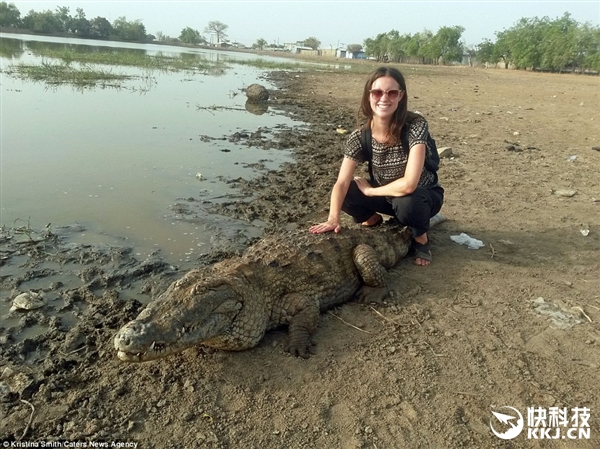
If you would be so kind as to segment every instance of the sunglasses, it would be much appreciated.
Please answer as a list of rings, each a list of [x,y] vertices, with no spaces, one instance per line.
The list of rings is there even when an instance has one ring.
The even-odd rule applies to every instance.
[[[381,89],[371,89],[369,92],[374,100],[380,100],[384,95],[388,95],[387,96],[390,101],[394,101],[398,99],[400,94],[401,90],[396,89],[386,90],[385,91]]]

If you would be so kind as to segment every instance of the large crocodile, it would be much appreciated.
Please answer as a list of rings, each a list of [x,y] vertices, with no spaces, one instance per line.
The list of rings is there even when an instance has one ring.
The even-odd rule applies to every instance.
[[[228,259],[208,267],[192,270],[175,282],[133,320],[120,329],[113,340],[119,359],[129,362],[141,362],[157,359],[199,344],[225,350],[243,350],[255,346],[269,329],[282,325],[289,325],[289,338],[286,350],[293,354],[306,357],[311,345],[311,336],[317,328],[320,312],[350,300],[356,296],[363,300],[380,300],[388,293],[386,269],[393,267],[409,250],[412,239],[407,228],[390,224],[371,229],[345,229],[339,234],[312,235],[306,231],[297,231],[266,237],[246,250],[242,256]],[[443,221],[443,217],[435,216],[431,224]]]

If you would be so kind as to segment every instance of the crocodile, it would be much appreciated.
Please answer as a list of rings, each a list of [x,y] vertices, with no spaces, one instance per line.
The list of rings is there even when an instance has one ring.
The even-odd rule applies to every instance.
[[[282,325],[288,325],[289,335],[286,350],[295,356],[308,357],[312,345],[311,336],[316,330],[321,312],[355,298],[365,301],[381,301],[388,293],[387,270],[397,264],[409,251],[412,241],[410,232],[407,228],[388,222],[376,228],[347,228],[337,234],[311,234],[307,231],[290,231],[265,237],[247,249],[242,255],[227,259],[210,266],[192,270],[173,283],[156,299],[148,304],[136,318],[123,326],[114,337],[114,344],[119,359],[126,362],[143,362],[158,359],[197,345],[232,351],[246,350],[257,345],[267,331]],[[439,215],[432,219],[432,225],[445,219]]]

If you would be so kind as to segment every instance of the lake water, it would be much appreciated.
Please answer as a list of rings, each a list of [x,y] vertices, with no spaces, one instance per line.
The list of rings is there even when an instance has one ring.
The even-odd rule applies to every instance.
[[[240,89],[257,82],[271,88],[261,76],[265,71],[234,63],[241,58],[258,59],[256,55],[161,46],[5,34],[0,36],[2,47],[1,110],[0,223],[7,226],[22,225],[29,219],[32,228],[41,228],[48,223],[57,226],[78,222],[88,229],[76,238],[89,243],[97,242],[132,245],[141,257],[157,248],[172,263],[184,262],[209,249],[212,236],[225,228],[244,231],[252,235],[260,227],[209,214],[193,223],[177,219],[171,207],[180,199],[194,197],[214,202],[232,190],[221,178],[253,177],[254,173],[249,164],[265,159],[267,168],[272,169],[291,159],[291,152],[284,150],[264,150],[219,140],[238,131],[252,132],[261,127],[302,126],[272,109],[261,115],[255,115],[244,108],[246,97]],[[146,72],[140,68],[112,67],[108,70],[139,76],[120,89],[106,88],[79,89],[69,85],[49,86],[43,82],[23,81],[6,75],[5,70],[20,63],[39,64],[48,59],[36,55],[41,45],[96,50],[101,46],[151,54],[179,55],[188,53],[213,61],[228,61],[229,68],[217,76],[185,72]],[[217,106],[216,111],[202,108]]]

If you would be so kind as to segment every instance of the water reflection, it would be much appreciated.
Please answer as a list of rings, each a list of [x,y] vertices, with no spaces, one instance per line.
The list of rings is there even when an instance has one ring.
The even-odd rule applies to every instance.
[[[0,57],[10,59],[16,59],[20,58],[25,51],[25,44],[23,41],[15,39],[0,39]]]
[[[245,109],[249,112],[255,115],[262,115],[268,112],[268,103],[266,102],[260,102],[246,101],[245,105]]]
[[[83,45],[61,42],[42,42],[30,41],[24,44],[24,49],[30,57],[21,61],[20,57],[3,71],[7,76],[15,77],[25,81],[45,82],[49,85],[70,84],[79,89],[88,89],[96,87],[133,88],[126,85],[126,80],[148,78],[153,72],[177,72],[184,71],[192,75],[197,74],[208,76],[223,76],[230,67],[219,61],[213,62],[203,54],[192,54],[184,53],[170,54],[165,51],[149,52],[145,49],[127,48],[122,49],[111,47]],[[126,74],[122,72],[114,73],[113,68],[135,68],[135,72]],[[135,90],[143,93],[153,86],[146,84],[144,87]],[[4,39],[14,45],[15,39]]]
[[[213,65],[214,69],[179,71],[156,71],[124,66],[101,66],[106,69],[138,77],[127,81],[122,89],[108,89],[100,83],[96,89],[75,90],[69,86],[52,86],[3,76],[2,121],[2,224],[10,225],[14,220],[31,218],[32,227],[39,228],[50,222],[55,226],[79,222],[88,230],[79,237],[87,242],[97,239],[123,244],[122,237],[144,255],[159,247],[173,263],[183,262],[210,248],[216,235],[230,235],[222,226],[256,232],[250,224],[212,216],[207,212],[211,204],[226,200],[235,192],[227,180],[254,177],[256,161],[265,161],[265,169],[276,169],[281,163],[291,161],[291,152],[285,150],[267,150],[228,140],[235,133],[295,124],[291,119],[272,111],[251,111],[245,107],[245,95],[231,95],[249,85],[257,82],[263,73],[253,67],[237,66],[234,72],[225,65]],[[31,65],[41,65],[41,54],[49,48],[87,56],[100,52],[121,52],[113,43],[103,49],[61,39],[56,42],[39,42],[2,37],[2,67],[19,61]],[[151,54],[188,62],[233,60],[215,52],[197,51],[187,54],[181,49],[149,48],[147,44],[134,49],[130,43],[123,53],[129,57]],[[171,207],[180,198],[200,198],[193,222],[174,214]],[[195,105],[219,107],[219,112],[207,110],[197,111]],[[198,172],[204,175],[202,183],[195,177]]]

